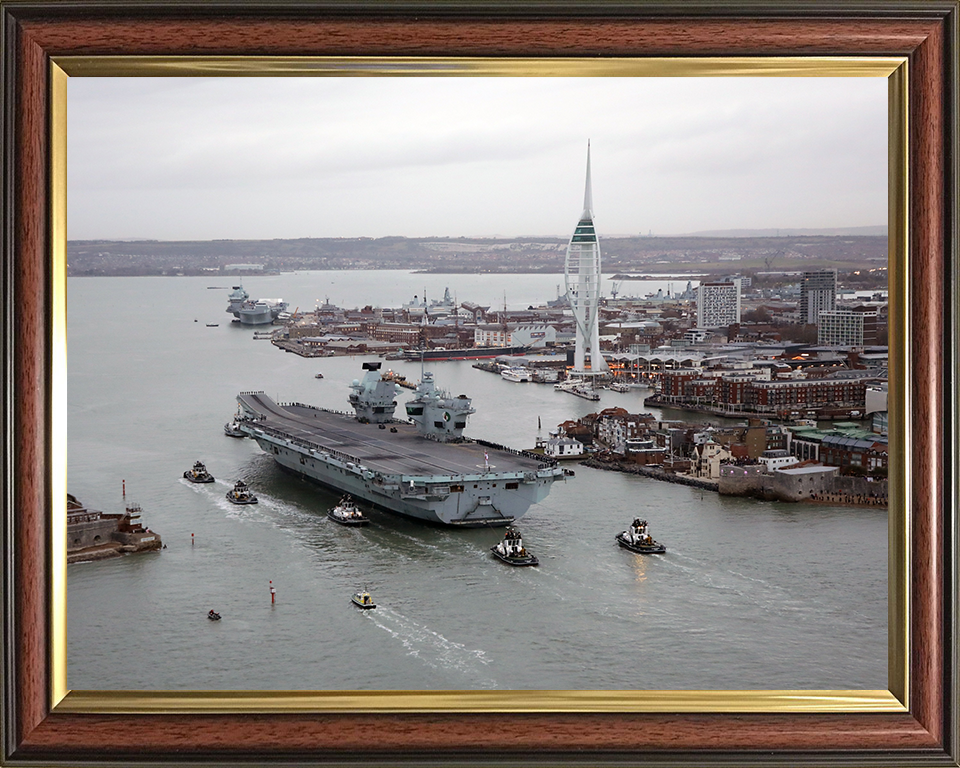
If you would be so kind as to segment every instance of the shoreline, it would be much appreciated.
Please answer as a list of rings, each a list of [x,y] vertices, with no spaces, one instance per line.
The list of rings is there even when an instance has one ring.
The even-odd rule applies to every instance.
[[[660,469],[655,469],[620,461],[605,462],[594,458],[590,458],[577,462],[585,466],[605,471],[615,471],[627,474],[633,474],[657,480],[679,484],[719,493],[719,482],[668,473]],[[805,498],[794,501],[782,500],[786,503],[852,507],[859,508],[887,507],[888,501],[883,497],[873,497],[862,494],[825,493],[809,498]],[[750,493],[725,494],[733,497],[752,498],[758,501],[764,501]]]

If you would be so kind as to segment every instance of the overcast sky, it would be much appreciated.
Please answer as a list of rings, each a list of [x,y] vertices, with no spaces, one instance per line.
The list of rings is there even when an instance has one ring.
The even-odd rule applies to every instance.
[[[883,78],[378,78],[75,78],[68,81],[68,238],[240,239],[320,237],[569,235],[582,208],[587,139],[591,140],[594,209],[598,235],[673,234],[722,229],[855,227],[886,224],[887,85]]]

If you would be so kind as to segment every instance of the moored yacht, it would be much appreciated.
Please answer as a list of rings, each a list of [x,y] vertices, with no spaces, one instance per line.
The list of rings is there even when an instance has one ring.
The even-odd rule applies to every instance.
[[[528,368],[521,366],[509,366],[501,369],[500,374],[503,379],[514,382],[530,382],[533,378],[532,373]]]

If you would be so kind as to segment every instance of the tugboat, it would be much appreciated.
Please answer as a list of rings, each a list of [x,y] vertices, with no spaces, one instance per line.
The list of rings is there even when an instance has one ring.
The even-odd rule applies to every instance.
[[[647,522],[639,518],[635,518],[630,528],[615,537],[618,544],[622,547],[639,554],[662,554],[666,552],[666,547],[652,538],[647,529]]]
[[[226,498],[231,502],[239,505],[254,504],[258,503],[257,497],[251,493],[249,489],[242,480],[238,480],[235,484],[234,488],[226,493]]]
[[[508,527],[502,541],[491,549],[495,557],[505,563],[515,566],[539,566],[539,561],[535,556],[527,552],[523,545],[520,531],[514,527]]]
[[[245,433],[241,432],[238,427],[238,420],[234,419],[233,421],[229,422],[224,425],[224,431],[226,435],[231,437],[242,438],[246,436]]]
[[[351,599],[355,605],[362,609],[372,609],[376,608],[376,604],[373,601],[371,596],[368,591],[362,590],[354,594]]]
[[[348,495],[343,497],[335,507],[327,513],[328,517],[338,523],[349,526],[360,526],[368,524],[369,520],[363,516],[363,514]]]
[[[207,614],[207,618],[212,621],[218,621],[222,618],[220,614],[211,609]]]
[[[205,466],[201,461],[197,461],[191,470],[188,470],[183,473],[183,477],[193,483],[212,483],[216,479],[206,470]]]

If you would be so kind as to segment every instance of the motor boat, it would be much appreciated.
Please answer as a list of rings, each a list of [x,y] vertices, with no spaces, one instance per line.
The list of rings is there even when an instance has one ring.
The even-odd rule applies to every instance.
[[[523,545],[522,538],[519,530],[511,525],[505,532],[504,539],[491,549],[493,555],[503,562],[515,566],[535,566],[539,565],[538,559],[527,551]]]

